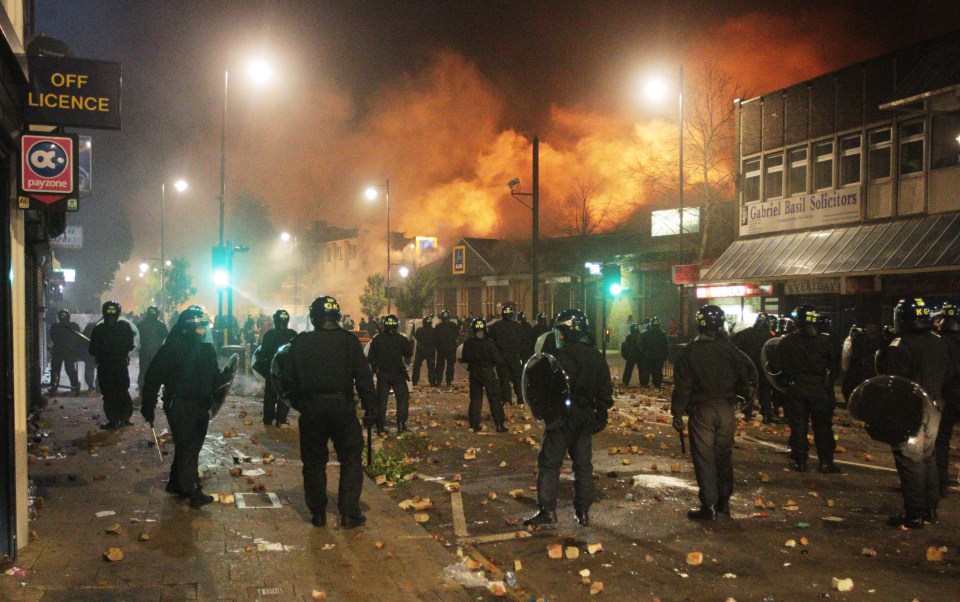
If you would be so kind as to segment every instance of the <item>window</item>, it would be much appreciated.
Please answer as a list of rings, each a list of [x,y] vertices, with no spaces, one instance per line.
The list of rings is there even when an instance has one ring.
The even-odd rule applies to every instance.
[[[743,161],[743,182],[742,189],[744,202],[758,201],[760,197],[760,158],[755,158]]]
[[[920,173],[923,169],[924,145],[924,122],[920,120],[901,124],[899,132],[900,156],[899,155],[900,174],[904,175]]]
[[[330,245],[329,244],[326,248],[326,262],[329,262],[328,263],[332,261],[332,249]]]
[[[661,236],[675,235],[680,233],[680,209],[669,209],[667,210],[659,210],[651,212],[651,237]],[[693,207],[685,207],[683,210],[683,233],[694,233],[699,232],[699,208]]]
[[[868,139],[869,144],[868,155],[868,177],[870,181],[878,180],[890,177],[891,173],[891,169],[892,131],[890,127],[870,131]]]
[[[960,165],[960,113],[949,113],[933,116],[932,133],[931,165],[932,169],[940,169]]]
[[[338,245],[335,246],[335,260],[338,261],[342,261],[343,259],[343,250],[342,246],[338,244]]]
[[[783,184],[784,158],[782,153],[775,153],[764,156],[764,199],[783,197]]]
[[[833,156],[834,143],[830,141],[815,144],[814,149],[815,162],[814,175],[814,186],[815,190],[833,189],[833,170],[834,154]]]
[[[808,153],[807,148],[796,148],[788,151],[788,170],[787,174],[788,184],[788,193],[790,196],[799,195],[805,193],[807,189],[806,179],[807,181]]]
[[[861,158],[861,152],[862,140],[860,134],[842,137],[839,142],[840,152],[839,169],[840,167],[840,186],[855,184],[860,182]]]

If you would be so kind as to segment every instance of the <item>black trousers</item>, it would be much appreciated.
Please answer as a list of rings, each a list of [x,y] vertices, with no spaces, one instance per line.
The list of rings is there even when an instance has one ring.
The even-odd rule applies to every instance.
[[[639,363],[639,385],[645,388],[652,379],[653,386],[658,388],[662,386],[663,378],[663,372],[664,360],[654,359],[645,359]]]
[[[362,429],[356,414],[355,401],[345,401],[337,402],[317,402],[309,401],[302,404],[299,425],[301,458],[303,462],[304,493],[307,507],[313,515],[324,514],[327,502],[327,485],[326,466],[329,459],[328,441],[332,440],[340,466],[340,474],[338,490],[338,508],[341,515],[359,517],[361,513],[359,502],[363,481],[362,456],[363,442]]]
[[[940,487],[946,487],[952,483],[949,474],[949,447],[952,436],[953,430],[960,416],[960,400],[944,401],[944,408],[942,412],[935,444],[935,451]]]
[[[97,364],[97,368],[100,390],[103,397],[104,411],[106,417],[109,422],[118,423],[129,421],[133,411],[132,400],[129,392],[130,382],[127,361],[123,360],[111,360]]]
[[[835,443],[832,424],[835,402],[831,393],[824,389],[821,378],[813,378],[792,384],[787,390],[785,405],[790,425],[790,439],[791,457],[796,461],[807,460],[810,445],[807,438],[809,423],[812,423],[813,433],[819,461],[823,463],[833,462]]]
[[[456,348],[449,350],[438,349],[436,353],[435,381],[438,386],[441,382],[441,378],[445,375],[445,381],[448,386],[453,382],[454,372],[456,361]]]
[[[768,419],[774,415],[774,405],[773,398],[774,390],[761,371],[757,373],[761,376],[758,383],[758,396],[760,411],[764,419]]]
[[[265,384],[263,406],[263,424],[268,425],[275,423],[280,424],[286,421],[289,411],[289,407],[280,400],[277,392],[273,385],[272,378],[267,378]]]
[[[892,447],[895,463],[900,480],[906,515],[911,518],[920,517],[927,510],[936,510],[939,500],[939,478],[935,452],[941,414],[940,410],[929,404],[924,410],[923,425],[919,433],[909,442]]]
[[[392,389],[397,400],[397,424],[407,422],[409,410],[409,391],[407,383],[407,376],[405,372],[390,373],[380,370],[377,374],[377,427],[379,431],[384,428],[386,413],[390,390]]]
[[[481,419],[484,389],[486,393],[492,417],[496,426],[504,425],[505,417],[502,401],[500,397],[499,384],[494,369],[490,367],[471,367],[469,371],[469,407],[468,414],[470,427],[475,430],[479,430],[481,425]]]
[[[439,385],[435,372],[435,361],[436,351],[432,348],[426,348],[422,350],[419,347],[414,359],[412,379],[413,385],[418,385],[419,381],[422,363],[426,360],[427,368],[427,373],[428,383],[433,386]]]
[[[74,392],[79,392],[80,388],[77,363],[76,357],[66,356],[54,350],[51,356],[51,375],[50,382],[51,390],[56,390],[59,384],[62,370],[65,366],[71,387]]]
[[[627,359],[625,362],[625,366],[622,379],[623,386],[628,386],[633,374],[635,367],[637,367],[637,361]],[[638,378],[639,376],[639,367],[638,369]]]
[[[500,386],[500,391],[503,403],[506,404],[512,403],[511,385],[516,396],[518,404],[522,402],[522,366],[519,351],[501,351],[505,363],[499,364],[496,368]]]
[[[733,405],[724,399],[694,404],[688,408],[691,455],[693,460],[696,478],[699,488],[699,497],[701,504],[715,506],[719,499],[729,499],[733,490],[733,473],[732,456],[736,426],[736,419]]]
[[[84,361],[84,381],[88,389],[92,390],[96,389],[96,365],[95,360],[91,357],[90,357]]]
[[[557,506],[560,469],[567,454],[571,458],[574,475],[574,508],[587,511],[597,496],[593,478],[592,451],[592,437],[595,430],[595,420],[592,409],[573,407],[566,418],[546,426],[538,457],[537,491],[539,507],[543,510],[555,511]]]
[[[209,420],[209,411],[198,402],[177,400],[167,409],[165,402],[165,412],[174,441],[174,457],[170,472],[169,482],[180,492],[186,495],[192,495],[200,489],[198,460],[208,428]]]

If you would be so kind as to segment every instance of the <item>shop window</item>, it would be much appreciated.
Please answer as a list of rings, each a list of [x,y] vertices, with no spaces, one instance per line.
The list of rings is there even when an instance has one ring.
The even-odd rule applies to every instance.
[[[924,133],[924,122],[919,120],[901,124],[899,132],[899,148],[900,152],[899,159],[899,174],[906,175],[920,173],[923,169],[924,145],[925,140]]]
[[[868,178],[872,181],[888,178],[891,174],[892,142],[892,132],[891,128],[881,128],[870,132],[868,139],[869,146],[868,153]]]
[[[808,149],[804,147],[792,149],[788,151],[788,170],[787,174],[788,184],[788,193],[790,196],[799,195],[805,193],[807,189]]]
[[[760,158],[755,158],[743,161],[743,182],[742,189],[744,202],[758,201],[760,198]]]
[[[839,169],[840,167],[840,185],[843,186],[860,183],[861,159],[861,152],[862,140],[861,135],[857,134],[841,138],[839,142],[840,152]]]
[[[933,116],[932,125],[931,165],[932,169],[940,169],[960,165],[960,112]]]
[[[814,144],[815,165],[814,170],[814,186],[815,190],[833,189],[834,144],[832,141]]]
[[[782,153],[774,153],[764,156],[764,199],[778,198],[783,196],[783,184],[784,158]]]

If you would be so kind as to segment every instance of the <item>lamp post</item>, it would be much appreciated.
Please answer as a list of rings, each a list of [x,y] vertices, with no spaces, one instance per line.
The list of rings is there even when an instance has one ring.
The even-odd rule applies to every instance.
[[[391,313],[391,308],[390,285],[391,277],[390,216],[390,198],[389,177],[384,184],[375,184],[368,187],[365,192],[366,198],[371,201],[375,200],[378,196],[378,188],[385,188],[386,217],[386,253],[387,257],[386,272],[386,288],[387,314]]]
[[[160,285],[161,298],[165,304],[165,275],[167,264],[165,257],[165,216],[164,212],[165,200],[165,181],[161,185],[160,220],[160,276],[161,280]],[[182,193],[187,189],[188,185],[186,181],[181,179],[174,182],[174,187],[176,191]]]
[[[520,184],[520,178],[515,178],[507,184],[510,189],[511,195],[530,210],[532,215],[531,250],[532,307],[533,315],[539,314],[539,191],[539,136],[534,136],[532,142],[532,193],[519,192],[514,188]],[[529,207],[518,196],[530,196],[532,201]]]

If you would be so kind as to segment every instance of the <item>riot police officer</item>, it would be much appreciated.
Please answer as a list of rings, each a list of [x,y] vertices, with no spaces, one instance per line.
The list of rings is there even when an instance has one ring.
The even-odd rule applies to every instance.
[[[565,455],[569,454],[573,464],[575,518],[581,526],[589,525],[589,509],[596,496],[593,477],[592,452],[592,436],[605,428],[609,409],[613,406],[612,394],[613,390],[609,368],[603,355],[597,350],[589,333],[589,325],[585,315],[580,309],[569,309],[558,314],[554,324],[558,345],[557,360],[569,378],[570,405],[565,416],[546,424],[538,459],[537,489],[539,511],[523,523],[528,526],[549,526],[557,523],[556,509],[559,484],[559,472]]]
[[[391,389],[394,393],[397,401],[397,433],[402,433],[406,430],[409,408],[409,390],[407,384],[409,378],[406,368],[413,354],[412,346],[409,340],[398,332],[399,321],[396,315],[390,314],[383,319],[383,331],[372,340],[369,347],[368,360],[376,377],[377,393],[377,411],[376,426],[378,434],[384,434],[386,410]]]
[[[128,370],[129,354],[134,348],[134,331],[129,323],[120,319],[121,305],[114,301],[106,301],[102,307],[103,321],[94,328],[90,336],[89,352],[96,358],[99,387],[103,397],[104,411],[107,421],[100,426],[104,429],[111,430],[129,425],[133,409],[129,389],[130,383]]]
[[[521,328],[521,364],[531,357],[534,352],[534,345],[536,340],[533,327],[527,320],[526,312],[522,311],[517,312],[518,322]],[[522,373],[522,365],[521,370]]]
[[[832,426],[832,421],[835,403],[833,353],[828,336],[819,334],[819,314],[812,304],[798,306],[792,313],[798,331],[784,336],[777,346],[777,351],[771,362],[772,371],[781,373],[787,388],[786,399],[787,413],[790,424],[790,448],[795,470],[806,472],[809,446],[807,437],[808,423],[812,422],[820,473],[839,473],[840,469],[833,463],[835,444]]]
[[[669,345],[667,335],[661,328],[659,318],[655,316],[649,319],[649,324],[639,335],[639,344],[642,354],[642,359],[639,365],[639,385],[644,388],[652,381],[652,385],[657,388],[662,388],[664,362],[668,358]]]
[[[189,499],[190,507],[199,508],[215,500],[201,490],[198,472],[198,460],[208,428],[213,394],[221,384],[216,352],[212,344],[204,341],[210,320],[199,306],[192,306],[179,314],[177,326],[157,353],[146,372],[140,412],[146,421],[153,427],[159,389],[163,387],[163,406],[174,441],[174,457],[165,491]]]
[[[759,374],[762,369],[761,354],[763,347],[772,337],[769,327],[769,320],[766,314],[762,312],[757,315],[754,325],[735,334],[732,338],[732,342],[736,347],[750,358]],[[761,414],[764,424],[771,423],[773,411],[772,388],[765,378],[758,383],[758,392]],[[753,409],[753,401],[749,400],[744,412],[744,416],[747,420],[751,420]]]
[[[142,393],[144,387],[145,377],[151,362],[163,344],[168,334],[168,329],[161,319],[161,312],[157,306],[149,306],[144,317],[137,325],[140,336],[138,390]]]
[[[688,517],[692,519],[715,520],[718,513],[730,514],[729,502],[733,489],[733,475],[732,456],[736,426],[734,400],[737,395],[752,400],[755,374],[746,363],[752,361],[719,334],[725,327],[725,313],[714,304],[701,307],[696,316],[699,336],[680,349],[674,372],[675,387],[672,398],[671,409],[674,428],[683,435],[683,415],[688,413],[691,450],[699,490],[700,508],[688,511]]]
[[[349,529],[363,525],[366,521],[359,504],[363,480],[362,456],[363,440],[361,425],[357,418],[353,389],[357,390],[364,413],[363,424],[369,428],[376,421],[376,400],[370,367],[357,337],[340,327],[340,305],[334,297],[320,296],[311,304],[309,315],[315,330],[300,333],[276,355],[272,369],[279,379],[279,388],[300,413],[299,428],[306,504],[312,515],[312,524],[320,527],[326,525],[326,465],[329,458],[328,441],[332,440],[340,465],[338,504],[341,527]]]
[[[472,337],[464,341],[461,362],[468,364],[469,378],[469,395],[470,399],[468,415],[471,430],[480,431],[484,389],[486,392],[488,402],[497,432],[506,432],[504,412],[499,390],[499,383],[495,373],[495,367],[501,363],[502,359],[495,343],[487,337],[487,323],[481,318],[475,318],[471,324]]]
[[[934,316],[934,320],[938,333],[950,349],[950,358],[952,365],[952,373],[943,386],[943,407],[936,442],[936,459],[941,497],[945,497],[950,486],[957,482],[949,478],[949,451],[953,430],[960,416],[960,309],[952,302],[945,302]]]
[[[522,399],[522,367],[521,357],[523,342],[523,333],[522,328],[516,321],[516,311],[512,303],[504,303],[501,309],[501,319],[489,327],[489,337],[496,345],[503,359],[502,363],[497,366],[497,370],[502,399],[505,404],[511,403],[511,384],[516,395],[518,404]]]
[[[450,312],[445,309],[440,312],[440,323],[435,327],[436,353],[435,381],[438,387],[442,379],[445,375],[446,386],[451,386],[454,374],[457,348],[459,339],[459,326],[451,320]]]
[[[547,322],[547,315],[543,312],[539,312],[536,316],[536,323],[533,327],[533,339],[535,343],[543,334],[552,331]]]
[[[886,349],[886,369],[887,373],[914,381],[926,391],[933,403],[924,408],[923,423],[919,432],[904,443],[893,447],[893,454],[901,485],[905,511],[903,515],[891,517],[887,523],[891,526],[918,529],[923,527],[924,522],[937,522],[937,508],[939,500],[939,478],[936,460],[936,442],[941,413],[936,403],[942,400],[944,384],[953,378],[956,362],[951,356],[951,347],[938,335],[931,331],[931,312],[922,298],[901,299],[894,309],[894,338]]]
[[[60,309],[57,314],[57,322],[50,327],[49,334],[52,346],[51,353],[50,388],[49,393],[53,395],[57,394],[62,370],[65,366],[70,383],[72,392],[78,396],[80,392],[80,387],[77,362],[78,358],[78,343],[82,340],[78,335],[80,331],[79,325],[71,321],[71,313],[65,309]]]
[[[625,362],[622,382],[625,387],[629,385],[635,368],[638,368],[638,379],[639,377],[639,370],[638,366],[642,363],[642,353],[639,340],[640,332],[640,326],[636,323],[630,323],[629,328],[630,332],[621,345],[621,355]]]
[[[278,349],[282,346],[290,342],[297,333],[289,327],[290,316],[287,310],[281,308],[274,312],[272,319],[275,327],[265,332],[261,343],[257,361],[258,365],[266,367],[264,372],[269,373],[269,366]],[[280,400],[272,379],[267,376],[264,390],[263,411],[263,424],[267,426],[287,424],[287,419],[289,407]]]
[[[437,377],[435,368],[436,344],[435,332],[430,317],[424,317],[421,322],[421,327],[416,329],[414,336],[417,342],[413,367],[412,382],[414,386],[418,386],[422,364],[426,361],[427,367],[427,375],[429,386],[436,386],[440,383]]]

